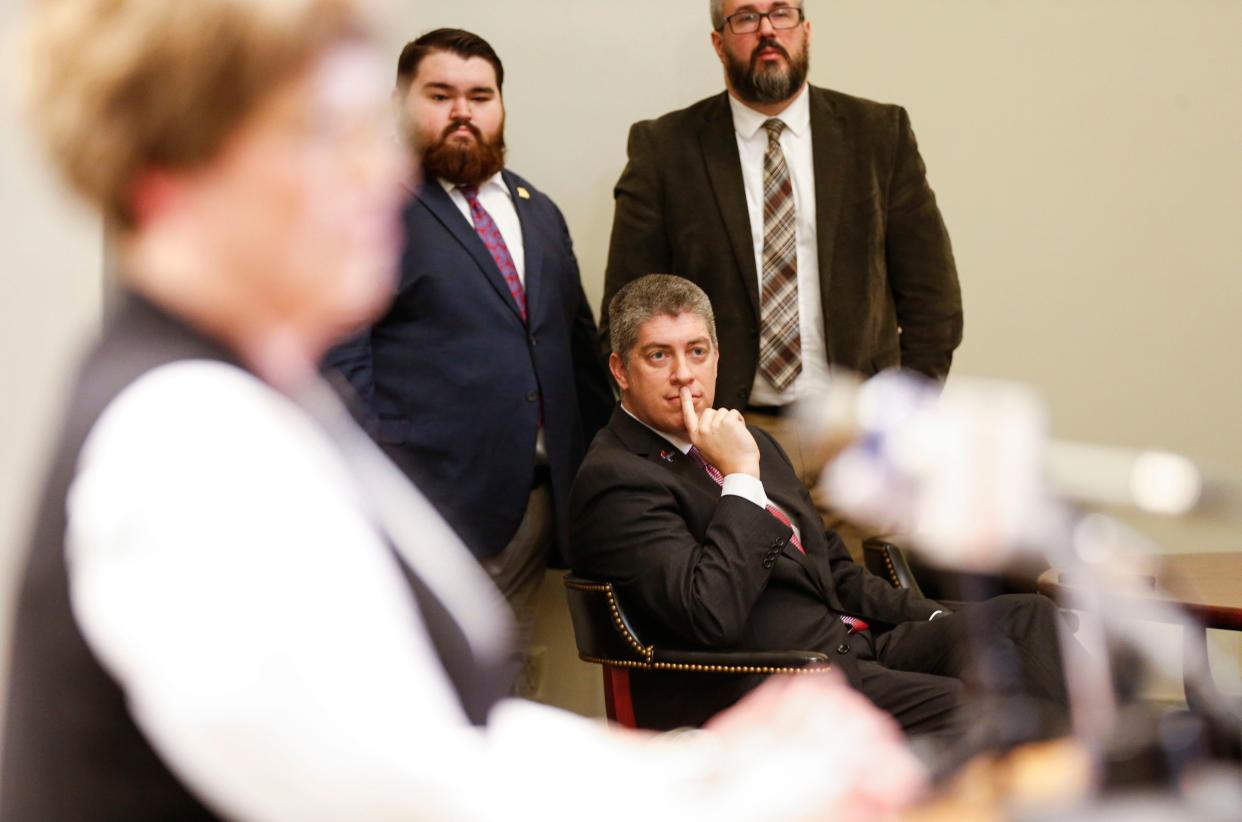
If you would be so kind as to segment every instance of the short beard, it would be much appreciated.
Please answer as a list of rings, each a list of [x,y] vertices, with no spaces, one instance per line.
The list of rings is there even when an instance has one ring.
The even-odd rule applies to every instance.
[[[506,150],[503,133],[503,124],[492,140],[485,139],[479,129],[471,123],[463,121],[452,121],[438,139],[421,147],[423,168],[428,175],[440,178],[459,186],[477,186],[490,179],[504,168]],[[475,142],[465,144],[449,140],[449,134],[463,125],[475,136]]]
[[[731,85],[738,96],[745,102],[763,105],[780,103],[793,97],[805,82],[809,68],[809,50],[804,47],[796,60],[776,39],[764,38],[756,46],[749,61],[744,64],[736,61],[730,56],[727,60],[727,70]],[[764,70],[759,67],[758,56],[761,50],[769,47],[777,49],[786,57],[788,69],[773,67]]]

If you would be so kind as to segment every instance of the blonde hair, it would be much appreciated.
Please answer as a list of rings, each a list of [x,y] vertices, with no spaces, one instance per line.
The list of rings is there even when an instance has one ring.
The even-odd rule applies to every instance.
[[[129,189],[136,175],[147,168],[188,169],[212,159],[230,133],[266,93],[294,75],[335,42],[367,37],[371,29],[360,0],[31,0],[19,46],[18,91],[38,137],[57,168],[77,192],[123,226],[130,226]]]

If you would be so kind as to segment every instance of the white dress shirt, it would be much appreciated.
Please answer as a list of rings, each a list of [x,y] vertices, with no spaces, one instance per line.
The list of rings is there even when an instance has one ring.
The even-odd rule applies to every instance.
[[[491,217],[499,230],[515,266],[519,279],[525,288],[525,267],[524,243],[520,221],[513,201],[513,197],[501,174],[497,174],[478,186],[478,201]],[[456,184],[437,178],[470,225],[474,225],[468,202]]]
[[[793,188],[796,216],[797,281],[802,355],[802,372],[784,392],[778,392],[757,369],[750,400],[753,405],[783,405],[803,397],[816,395],[826,389],[829,376],[822,305],[817,239],[815,184],[808,87],[804,86],[798,96],[776,117],[786,124],[780,140]],[[757,273],[762,294],[764,219],[764,158],[768,144],[768,134],[763,125],[770,117],[748,107],[730,94],[730,101],[745,190]]]
[[[493,709],[486,728],[471,727],[435,651],[394,555],[367,513],[383,506],[403,505],[410,527],[388,536],[464,629],[476,653],[495,653],[493,609],[501,599],[458,539],[421,496],[346,419],[367,460],[384,468],[392,488],[361,490],[355,466],[300,406],[239,369],[218,362],[184,361],[153,369],[118,395],[99,418],[83,448],[67,502],[66,548],[72,608],[88,644],[123,689],[136,722],[170,768],[223,816],[248,820],[572,819],[588,808],[595,819],[630,819],[645,806],[671,818],[724,820],[786,818],[831,805],[867,772],[854,765],[859,738],[848,733],[814,734],[799,745],[757,734],[744,750],[709,732],[663,743],[641,735],[617,735],[601,723],[521,700],[503,700]]]

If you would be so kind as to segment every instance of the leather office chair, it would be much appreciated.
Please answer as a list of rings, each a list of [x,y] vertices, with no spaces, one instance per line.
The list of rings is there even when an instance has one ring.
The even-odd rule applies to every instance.
[[[797,650],[762,652],[738,651],[691,651],[662,648],[644,643],[627,617],[611,583],[581,579],[570,574],[563,578],[580,660],[602,665],[607,718],[624,726],[663,730],[680,726],[697,726],[749,690],[755,677],[777,674],[818,674],[832,670],[829,658],[823,653]],[[689,685],[685,690],[688,700],[680,705],[636,705],[633,696],[635,680],[650,677],[717,678],[737,681],[736,693],[721,703],[708,705],[696,697],[700,690]]]

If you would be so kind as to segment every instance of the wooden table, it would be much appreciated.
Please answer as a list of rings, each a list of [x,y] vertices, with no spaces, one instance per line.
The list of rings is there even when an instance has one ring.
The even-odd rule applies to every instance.
[[[1242,631],[1242,552],[1173,554],[1162,557],[1162,566],[1158,572],[1161,590],[1156,592],[1155,579],[1148,577],[1145,584],[1124,595],[1141,604],[1143,598],[1178,605],[1195,618],[1199,625],[1185,625],[1183,636],[1183,680],[1186,702],[1191,711],[1214,718],[1214,724],[1228,756],[1242,756],[1242,722],[1236,700],[1220,694],[1213,679],[1207,657],[1206,629]],[[1055,569],[1050,569],[1039,576],[1038,591],[1060,602],[1072,603],[1073,583]],[[1199,665],[1203,677],[1195,677],[1193,673]],[[1151,619],[1159,619],[1159,613],[1152,613]]]
[[[1180,605],[1198,620],[1205,628],[1242,631],[1242,552],[1211,553],[1172,554],[1162,557],[1162,569],[1159,574],[1162,592],[1158,595],[1151,583],[1151,599]],[[1063,581],[1061,572],[1051,568],[1039,576],[1038,590],[1053,599],[1064,602],[1070,601],[1069,593],[1073,586],[1072,577]]]

